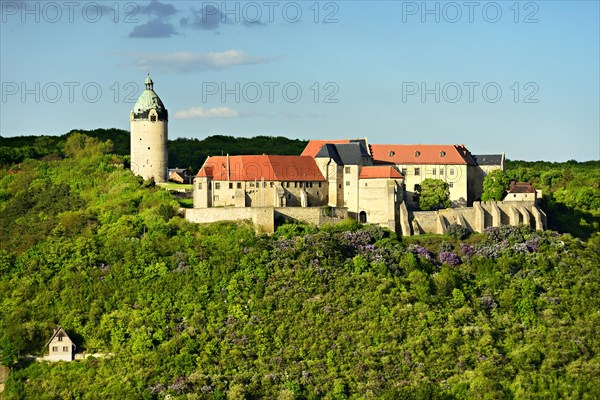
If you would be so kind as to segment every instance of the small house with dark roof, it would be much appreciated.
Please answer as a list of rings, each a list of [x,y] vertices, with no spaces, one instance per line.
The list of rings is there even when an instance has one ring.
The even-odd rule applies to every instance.
[[[183,184],[190,184],[192,181],[192,175],[191,175],[189,170],[187,169],[176,168],[172,169],[168,169],[168,181]]]
[[[67,361],[69,362],[73,360],[76,347],[73,342],[62,327],[58,326],[54,331],[53,334],[46,344],[49,350],[49,355],[43,358],[50,361]]]
[[[514,180],[510,182],[508,191],[504,201],[512,201],[537,202],[538,197],[538,193],[531,183],[525,182],[518,182]]]

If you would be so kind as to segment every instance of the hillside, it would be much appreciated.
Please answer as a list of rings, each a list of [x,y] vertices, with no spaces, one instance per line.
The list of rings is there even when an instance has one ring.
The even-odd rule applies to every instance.
[[[75,148],[64,160],[28,160],[0,172],[0,362],[13,368],[4,393],[6,399],[80,398],[85,399],[143,398],[203,399],[426,398],[599,398],[600,362],[598,355],[600,234],[583,241],[567,234],[506,227],[461,239],[449,236],[398,238],[389,231],[349,221],[320,229],[301,225],[282,225],[273,236],[258,235],[246,224],[193,225],[177,216],[178,204],[169,193],[140,180],[122,167],[123,158],[104,153],[108,148],[98,141],[88,141],[85,148]],[[83,352],[115,353],[112,358],[53,364],[23,361],[24,354],[41,354],[54,326],[61,324]]]

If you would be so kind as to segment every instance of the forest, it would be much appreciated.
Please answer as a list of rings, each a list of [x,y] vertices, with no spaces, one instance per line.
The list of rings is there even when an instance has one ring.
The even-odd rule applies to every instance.
[[[168,192],[134,175],[126,168],[128,158],[116,150],[119,140],[73,133],[53,145],[56,151],[26,155],[16,163],[3,161],[0,176],[0,363],[11,368],[3,395],[6,399],[369,399],[554,399],[600,399],[600,341],[596,332],[600,322],[600,290],[599,162],[578,163],[508,162],[507,173],[543,189],[552,230],[537,232],[524,227],[491,228],[480,234],[451,229],[448,234],[399,237],[385,229],[348,220],[333,226],[282,224],[272,236],[257,233],[249,223],[190,224],[180,217],[178,201]],[[63,326],[82,353],[111,353],[110,357],[58,363],[35,362],[25,356],[47,353],[44,345],[57,325]],[[12,150],[30,146],[31,140],[25,145],[1,143]],[[552,212],[563,210],[570,219]]]

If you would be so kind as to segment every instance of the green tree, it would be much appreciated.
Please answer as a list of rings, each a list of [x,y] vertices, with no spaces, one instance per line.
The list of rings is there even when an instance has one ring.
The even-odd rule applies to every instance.
[[[64,153],[67,157],[76,158],[82,158],[97,157],[112,151],[113,144],[110,140],[103,142],[100,140],[78,132],[73,132],[67,139],[64,148]]]
[[[483,193],[481,197],[481,201],[488,201],[493,200],[500,201],[506,196],[508,187],[510,182],[510,179],[506,173],[500,170],[494,170],[489,173],[485,178],[483,184]]]
[[[449,199],[449,185],[441,180],[437,179],[428,179],[422,180],[420,193],[418,197],[418,206],[423,210],[431,210],[450,207],[451,203]]]

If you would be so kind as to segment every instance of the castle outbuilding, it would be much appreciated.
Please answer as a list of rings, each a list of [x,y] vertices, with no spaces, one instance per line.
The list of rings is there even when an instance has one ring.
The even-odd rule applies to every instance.
[[[149,75],[144,82],[145,89],[140,96],[130,114],[131,142],[131,169],[133,173],[147,179],[153,178],[157,183],[167,182],[168,157],[167,152],[168,130],[168,112],[163,103],[153,88],[153,82]]]

